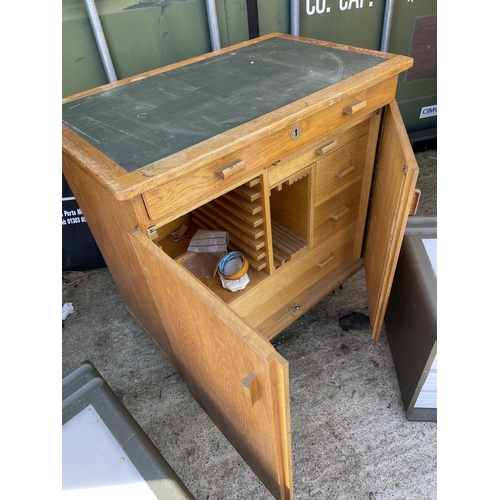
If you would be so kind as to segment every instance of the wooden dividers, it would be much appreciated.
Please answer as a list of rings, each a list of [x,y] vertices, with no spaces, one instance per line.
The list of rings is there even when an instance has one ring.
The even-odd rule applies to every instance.
[[[262,195],[260,189],[260,178],[256,178],[248,182],[193,211],[192,221],[199,227],[205,229],[220,229],[228,231],[230,235],[230,242],[228,246],[229,250],[239,250],[247,256],[250,266],[259,271],[266,267],[266,256],[263,224]]]
[[[258,271],[265,269],[269,262],[273,268],[277,269],[287,262],[298,252],[308,246],[308,241],[295,233],[281,222],[272,219],[272,211],[269,217],[271,225],[271,245],[266,245],[265,219],[267,215],[263,209],[264,205],[264,196],[261,178],[258,177],[246,183],[196,209],[192,213],[192,222],[202,229],[227,230],[231,238],[227,249],[241,251],[247,256],[250,266]],[[308,170],[285,180],[284,186],[289,186],[309,174]],[[272,249],[272,258],[267,258],[266,249]],[[277,190],[281,191],[281,184]]]

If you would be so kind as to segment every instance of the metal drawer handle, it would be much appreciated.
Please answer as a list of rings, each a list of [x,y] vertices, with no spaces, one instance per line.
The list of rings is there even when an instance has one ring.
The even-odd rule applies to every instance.
[[[240,159],[234,161],[222,166],[214,171],[214,175],[222,180],[226,180],[231,177],[244,170],[245,166],[244,161]]]
[[[316,265],[321,268],[323,268],[330,262],[334,259],[334,255],[332,252],[329,256],[322,261],[317,263]]]
[[[335,177],[339,179],[341,179],[343,178],[354,171],[355,167],[352,165],[346,165],[346,166],[340,169],[335,173]]]
[[[319,155],[323,155],[333,150],[337,146],[337,142],[335,141],[333,141],[323,146],[321,146],[315,149],[315,153]]]
[[[349,106],[345,106],[343,109],[343,113],[348,115],[352,115],[362,110],[366,107],[368,101],[364,100],[360,100],[362,101],[357,101]]]
[[[330,217],[336,221],[338,220],[349,212],[349,208],[345,206],[343,206],[333,214]]]

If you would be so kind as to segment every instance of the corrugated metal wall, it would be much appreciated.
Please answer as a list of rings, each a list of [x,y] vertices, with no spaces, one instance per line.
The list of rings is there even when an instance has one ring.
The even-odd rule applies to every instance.
[[[96,0],[96,5],[118,79],[187,59],[211,51],[210,34],[205,0]],[[397,99],[411,139],[422,139],[437,135],[437,0],[395,0],[390,35],[389,51],[415,57],[415,69],[400,76]],[[386,0],[300,0],[300,35],[323,40],[380,50]],[[62,0],[62,88],[64,97],[108,82],[104,71],[83,0]],[[215,0],[221,47],[229,46],[250,39],[248,8],[258,12],[257,20],[258,32],[262,35],[274,32],[290,33],[290,0]]]

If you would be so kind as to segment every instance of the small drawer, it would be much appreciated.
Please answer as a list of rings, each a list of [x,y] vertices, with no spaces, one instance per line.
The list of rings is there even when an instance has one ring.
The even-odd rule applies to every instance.
[[[269,184],[272,187],[296,172],[302,169],[305,165],[309,165],[326,156],[326,151],[333,152],[342,148],[347,144],[367,134],[369,129],[369,118],[347,129],[343,129],[331,135],[325,137],[309,145],[305,148],[297,152],[282,159],[268,168]]]
[[[314,245],[332,236],[357,220],[362,183],[362,177],[359,180],[349,185],[336,195],[320,205],[314,211],[314,220],[313,239]]]
[[[363,175],[365,165],[368,140],[368,136],[366,135],[334,152],[327,155],[316,162],[315,195],[315,207],[319,206],[333,196],[341,188],[359,178]]]
[[[353,256],[354,236],[351,236],[347,239],[343,238],[335,239],[322,245],[320,251],[316,252],[314,260],[308,274],[314,277],[314,279],[318,279],[322,276],[327,274],[343,263],[347,259]],[[353,233],[354,225],[349,229],[349,233]]]

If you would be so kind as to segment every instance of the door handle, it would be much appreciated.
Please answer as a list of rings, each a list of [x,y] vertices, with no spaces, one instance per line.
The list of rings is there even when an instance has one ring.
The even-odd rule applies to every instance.
[[[260,392],[257,377],[253,371],[249,375],[240,381],[243,388],[246,401],[249,406],[253,407],[256,402],[260,399]]]

